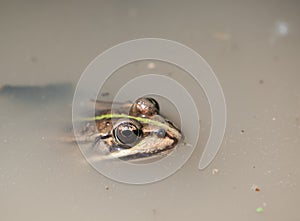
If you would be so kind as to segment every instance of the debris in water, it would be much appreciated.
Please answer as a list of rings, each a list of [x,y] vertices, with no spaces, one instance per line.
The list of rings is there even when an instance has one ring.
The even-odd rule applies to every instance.
[[[257,209],[256,207],[256,212],[259,213],[260,213],[264,212],[264,208],[262,207],[258,207]]]
[[[256,192],[260,192],[260,189],[257,185],[253,184],[250,189],[251,190]]]
[[[213,169],[212,172],[213,175],[217,174],[219,171],[218,169]]]
[[[224,32],[217,32],[215,33],[211,36],[217,40],[222,41],[224,41],[229,40],[231,37],[232,36],[228,33]]]

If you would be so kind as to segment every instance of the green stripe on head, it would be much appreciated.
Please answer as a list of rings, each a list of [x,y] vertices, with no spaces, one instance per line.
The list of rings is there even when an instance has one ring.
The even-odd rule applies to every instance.
[[[141,122],[144,123],[155,125],[156,126],[165,127],[167,126],[159,121],[158,121],[146,118],[141,117],[137,117],[124,114],[103,114],[105,115],[95,116],[97,117],[85,118],[81,120],[89,121],[93,121],[106,119],[115,118],[124,118],[133,119]]]

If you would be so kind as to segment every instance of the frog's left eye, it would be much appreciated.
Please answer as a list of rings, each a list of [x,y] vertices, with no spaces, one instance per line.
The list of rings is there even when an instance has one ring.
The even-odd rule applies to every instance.
[[[151,116],[155,115],[159,113],[159,106],[158,102],[154,99],[149,97],[144,97],[137,99],[132,106],[129,113],[132,116]]]
[[[142,135],[142,132],[138,126],[133,123],[129,121],[124,121],[118,123],[113,132],[115,138],[119,143],[128,147],[131,147],[137,144],[137,143],[140,139]]]

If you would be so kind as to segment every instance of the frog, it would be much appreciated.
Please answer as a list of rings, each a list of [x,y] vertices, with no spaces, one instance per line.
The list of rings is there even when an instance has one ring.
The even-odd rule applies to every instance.
[[[100,100],[92,100],[88,103],[95,108],[95,115],[92,117],[84,117],[78,120],[79,127],[74,127],[73,132],[69,125],[65,125],[67,129],[61,131],[63,135],[53,140],[65,143],[76,143],[89,149],[97,159],[101,160],[110,159],[120,159],[128,161],[136,161],[153,158],[160,158],[172,152],[179,143],[181,143],[184,137],[181,131],[175,124],[160,113],[160,105],[154,98],[145,96],[137,99],[133,102],[115,102]],[[5,85],[0,88],[0,95],[20,103],[28,105],[33,108],[42,105],[56,103],[63,104],[69,100],[74,88],[69,84],[53,84],[42,86],[23,86]]]
[[[115,103],[114,104],[104,101],[95,100],[95,116],[80,119],[81,125],[76,132],[76,142],[80,145],[88,145],[95,156],[99,155],[101,160],[118,159],[129,161],[135,161],[166,156],[175,149],[175,148],[183,139],[183,135],[181,131],[175,124],[160,113],[160,105],[153,97],[140,97],[135,102]]]

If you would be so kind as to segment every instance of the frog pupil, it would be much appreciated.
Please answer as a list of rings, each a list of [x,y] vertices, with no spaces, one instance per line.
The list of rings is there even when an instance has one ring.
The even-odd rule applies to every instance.
[[[132,135],[132,131],[130,130],[124,130],[123,132],[122,130],[122,135],[125,137],[130,137],[128,136]]]
[[[133,124],[132,123],[124,122],[125,123],[121,123],[114,131],[114,135],[116,139],[120,144],[131,147],[135,145],[139,139],[141,135],[141,131]]]

